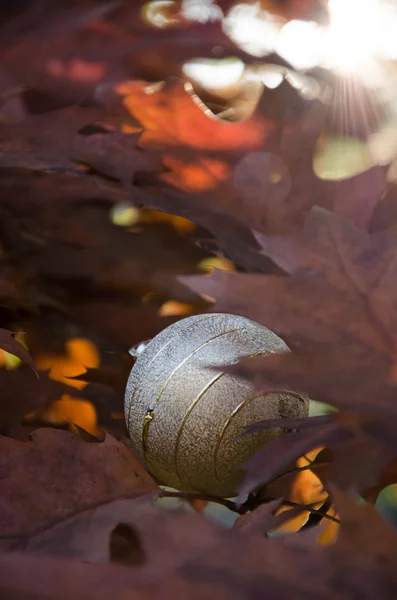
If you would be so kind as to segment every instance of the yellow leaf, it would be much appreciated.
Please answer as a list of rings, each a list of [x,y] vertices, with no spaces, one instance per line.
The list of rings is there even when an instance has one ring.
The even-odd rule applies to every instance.
[[[343,137],[322,136],[318,141],[313,160],[313,170],[319,179],[336,181],[347,179],[365,172],[375,166],[377,162],[372,156],[366,142],[359,139]]]

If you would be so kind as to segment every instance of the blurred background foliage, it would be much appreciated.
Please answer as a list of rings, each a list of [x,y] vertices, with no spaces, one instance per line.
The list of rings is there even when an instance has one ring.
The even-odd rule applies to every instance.
[[[395,3],[384,1],[374,17],[373,2],[362,5],[333,1],[333,13],[322,0],[244,2],[191,0],[124,3],[112,8],[111,3],[76,2],[74,8],[105,11],[88,28],[97,35],[92,49],[82,33],[73,34],[65,51],[63,34],[74,21],[67,2],[43,3],[40,10],[28,12],[34,3],[20,0],[0,7],[4,48],[11,38],[18,41],[4,55],[4,72],[0,72],[1,125],[25,127],[24,119],[60,109],[83,98],[84,108],[92,108],[94,89],[110,71],[116,78],[160,84],[148,94],[144,109],[127,88],[119,94],[126,109],[118,131],[136,146],[139,137],[140,169],[133,171],[128,147],[125,166],[119,138],[100,161],[89,144],[113,129],[98,115],[75,127],[86,144],[77,157],[67,148],[67,162],[55,165],[37,149],[37,131],[14,149],[8,137],[0,167],[26,169],[20,174],[25,183],[16,189],[13,177],[1,192],[7,198],[10,188],[16,193],[15,206],[3,206],[1,215],[12,233],[2,233],[0,263],[7,284],[0,312],[1,324],[18,331],[17,339],[29,349],[45,382],[38,405],[32,405],[27,384],[21,438],[37,426],[61,427],[81,436],[102,440],[104,429],[124,440],[123,393],[127,376],[133,362],[127,349],[153,336],[176,319],[209,309],[209,299],[189,291],[175,280],[178,275],[210,272],[213,268],[241,272],[246,266],[221,248],[212,231],[196,219],[130,204],[117,188],[118,199],[93,206],[89,202],[75,210],[62,204],[35,214],[35,205],[25,201],[31,188],[40,184],[38,170],[49,176],[59,171],[103,176],[108,187],[100,192],[105,199],[115,181],[141,190],[149,179],[152,194],[160,182],[188,192],[207,192],[229,178],[237,160],[233,183],[250,200],[280,184],[266,223],[268,234],[299,226],[307,198],[283,213],[277,212],[295,184],[302,167],[287,151],[268,151],[265,158],[270,181],[254,181],[259,166],[240,162],[233,156],[229,164],[212,155],[196,163],[183,156],[144,157],[143,148],[155,154],[162,142],[161,126],[171,118],[154,92],[173,76],[183,82],[185,96],[175,94],[174,112],[200,110],[217,124],[242,123],[241,133],[252,119],[254,134],[257,111],[283,131],[283,145],[294,147],[294,135],[310,138],[310,167],[316,177],[313,196],[322,199],[318,182],[344,183],[369,172],[381,173],[381,210],[356,210],[355,223],[371,230],[386,228],[396,211],[397,106],[396,102],[397,10]],[[52,61],[43,74],[26,62],[26,47],[45,10],[49,9],[47,23],[59,29],[56,10],[65,9]],[[305,503],[312,502],[320,481],[309,469],[292,484],[291,497]],[[237,517],[225,507],[198,501],[184,504],[230,527]],[[382,514],[396,526],[397,486],[387,486],[376,502]],[[24,369],[17,358],[0,350],[0,367],[6,372]],[[179,139],[201,137],[176,119],[169,128]],[[138,45],[132,57],[117,49],[123,38]],[[331,407],[312,401],[311,416],[329,413]],[[49,128],[49,138],[61,137],[70,126],[71,112],[62,130]],[[299,529],[309,520],[308,512],[284,528]],[[349,214],[344,187],[339,212]],[[352,188],[366,188],[366,180],[353,180]],[[68,198],[67,180],[58,193]],[[16,73],[25,84],[13,86]],[[63,384],[64,388],[51,388],[51,380]],[[24,163],[20,156],[28,147],[29,155]],[[154,163],[161,175],[153,181]],[[26,21],[16,19],[27,8]],[[216,216],[218,223],[226,219],[221,211]],[[5,433],[15,433],[7,421]],[[178,502],[163,498],[161,505]],[[118,167],[112,170],[112,155]],[[303,148],[296,144],[299,158]],[[45,185],[39,191],[45,199]]]

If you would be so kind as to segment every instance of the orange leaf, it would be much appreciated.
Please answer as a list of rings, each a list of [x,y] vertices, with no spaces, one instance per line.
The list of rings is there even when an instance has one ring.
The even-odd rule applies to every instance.
[[[191,84],[187,83],[173,82],[165,84],[149,84],[141,80],[121,83],[115,90],[123,97],[123,103],[131,115],[140,121],[145,130],[140,139],[140,143],[145,146],[176,146],[180,145],[196,149],[217,151],[226,150],[255,150],[260,148],[266,138],[270,125],[258,117],[254,116],[244,121],[232,123],[219,118],[207,108],[193,91]]]
[[[61,426],[68,425],[70,432],[77,433],[76,425],[96,437],[99,437],[101,431],[97,425],[97,415],[95,407],[88,400],[74,398],[64,393],[59,400],[56,400],[39,414],[32,414],[32,419],[38,419],[43,423],[47,425]]]
[[[158,312],[159,315],[163,317],[172,316],[192,315],[194,309],[191,305],[173,300],[169,300],[163,303]]]
[[[167,183],[187,192],[193,191],[202,192],[214,188],[221,182],[227,179],[230,171],[228,166],[225,162],[218,159],[198,158],[200,157],[193,158],[194,162],[188,162],[172,156],[166,155],[163,162],[172,172],[161,175],[160,178]]]
[[[199,513],[203,513],[208,503],[207,501],[198,499],[191,499],[193,500],[189,500],[189,503],[195,511]]]
[[[327,497],[327,495],[319,478],[310,469],[298,472],[293,482],[289,496],[286,499],[297,504],[312,505],[315,510],[319,509]],[[310,511],[305,511],[291,519],[276,529],[279,532],[292,532],[299,531],[305,524],[311,515]],[[321,447],[312,450],[301,457],[296,461],[296,467],[301,468],[309,465],[323,448]],[[275,512],[276,516],[293,508],[286,506],[282,506]]]
[[[87,368],[97,368],[100,362],[100,357],[97,348],[90,340],[83,338],[72,338],[65,343],[65,355],[55,354],[43,355],[36,357],[37,370],[48,370],[50,378],[64,383],[77,389],[83,389],[88,383],[70,378],[84,373]],[[100,431],[97,425],[97,415],[95,407],[87,400],[73,398],[67,394],[63,394],[60,399],[55,400],[47,407],[27,415],[26,420],[38,420],[44,424],[58,426],[69,425],[69,431],[77,433],[76,425],[95,436],[99,437]]]
[[[95,345],[89,340],[82,338],[75,338],[67,341],[65,345],[65,355],[59,355],[51,354],[38,356],[36,359],[37,370],[48,370],[50,378],[67,384],[78,389],[83,389],[87,383],[77,380],[69,379],[85,372],[87,368],[95,368],[99,365],[100,359],[98,351]]]

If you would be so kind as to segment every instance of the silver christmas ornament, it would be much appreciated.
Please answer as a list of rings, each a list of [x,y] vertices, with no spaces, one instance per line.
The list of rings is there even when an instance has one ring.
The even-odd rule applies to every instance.
[[[138,356],[128,380],[125,397],[125,418],[133,446],[154,476],[163,484],[182,491],[200,493],[221,497],[233,496],[242,477],[241,465],[266,442],[283,433],[283,429],[272,429],[241,436],[246,426],[265,419],[304,417],[308,415],[308,401],[296,394],[282,390],[254,395],[251,383],[235,375],[207,368],[213,365],[229,365],[241,357],[288,351],[286,344],[269,329],[243,317],[220,313],[194,316],[183,319],[165,329],[151,341]]]

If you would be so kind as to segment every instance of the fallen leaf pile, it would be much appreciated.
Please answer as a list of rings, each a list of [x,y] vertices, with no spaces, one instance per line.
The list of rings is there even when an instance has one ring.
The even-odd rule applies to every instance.
[[[271,599],[395,598],[397,587],[397,535],[394,524],[386,521],[375,506],[383,489],[397,483],[397,155],[395,110],[390,108],[395,93],[396,61],[384,66],[391,82],[381,93],[355,80],[350,88],[341,74],[318,67],[298,72],[274,50],[257,57],[236,41],[225,23],[242,2],[160,2],[92,0],[20,0],[0,5],[0,597],[10,599],[190,598]],[[282,426],[288,433],[263,447],[242,466],[246,474],[235,500],[183,493],[160,487],[133,451],[124,422],[124,388],[135,359],[129,352],[182,317],[211,311],[241,314],[270,328],[286,341],[292,352],[240,360],[226,369],[252,381],[256,391],[290,389],[325,405],[324,414],[296,420],[256,422],[249,431]],[[292,21],[329,22],[326,3],[313,0],[263,0],[247,7],[278,28]],[[207,85],[187,69],[198,61],[214,67],[241,64],[240,76],[233,82]],[[269,73],[281,80],[270,86]]]

